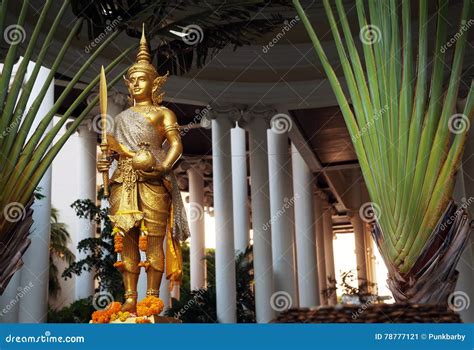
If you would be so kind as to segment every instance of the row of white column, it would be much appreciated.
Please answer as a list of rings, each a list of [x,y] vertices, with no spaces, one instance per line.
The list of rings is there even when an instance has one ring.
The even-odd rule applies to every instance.
[[[212,110],[212,129],[214,208],[216,239],[216,284],[217,314],[219,322],[228,323],[236,322],[236,289],[235,256],[246,249],[250,242],[249,227],[247,150],[246,152],[246,129],[248,133],[248,155],[250,170],[251,225],[253,233],[253,252],[256,314],[257,322],[268,322],[274,319],[276,310],[275,299],[284,293],[288,303],[294,307],[311,307],[325,302],[321,297],[320,279],[326,280],[327,276],[335,277],[332,243],[332,221],[329,205],[324,203],[324,198],[315,195],[313,190],[314,184],[312,173],[295,147],[290,148],[288,133],[270,130],[270,118],[276,113],[272,110],[254,110],[243,116],[238,108],[231,106]],[[204,239],[204,223],[200,218],[191,222],[191,289],[205,288]],[[188,170],[190,198],[190,206],[203,207],[203,180],[198,166],[193,165]],[[319,260],[317,251],[324,252]],[[246,128],[235,126],[236,122]]]

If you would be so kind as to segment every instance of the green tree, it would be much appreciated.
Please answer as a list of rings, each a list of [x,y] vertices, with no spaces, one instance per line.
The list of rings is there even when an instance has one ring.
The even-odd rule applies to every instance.
[[[214,323],[218,322],[217,318],[216,307],[215,268],[215,257],[214,250],[209,250],[206,256],[207,270],[207,288],[198,290],[190,290],[189,284],[183,284],[181,290],[180,300],[172,299],[172,306],[166,313],[168,316],[178,318],[185,323]],[[255,305],[253,287],[253,261],[252,248],[250,245],[247,250],[236,257],[236,284],[237,322],[242,323],[248,323],[255,322]],[[183,256],[183,270],[189,265],[189,253]]]
[[[60,282],[58,276],[59,272],[56,263],[56,259],[62,260],[69,264],[73,263],[75,257],[71,250],[67,247],[70,240],[70,235],[65,224],[59,221],[58,210],[52,207],[51,212],[50,251],[49,262],[49,295],[56,298],[61,289]]]
[[[116,255],[114,248],[112,234],[112,226],[108,216],[108,208],[101,208],[88,199],[86,200],[77,200],[71,205],[75,210],[78,217],[88,219],[93,224],[102,225],[101,233],[98,237],[88,238],[83,240],[78,243],[78,250],[85,253],[86,257],[80,260],[75,261],[66,268],[62,275],[65,278],[70,278],[74,275],[79,275],[85,271],[92,272],[95,274],[94,278],[98,279],[98,291],[108,291],[114,296],[115,300],[120,301],[123,297],[124,289],[120,272],[113,266],[116,260]],[[99,196],[102,197],[102,190]]]

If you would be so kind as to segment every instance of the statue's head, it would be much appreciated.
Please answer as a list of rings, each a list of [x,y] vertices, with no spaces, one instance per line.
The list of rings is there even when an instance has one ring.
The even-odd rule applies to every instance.
[[[140,42],[139,49],[135,63],[130,67],[127,73],[127,78],[125,78],[126,83],[132,99],[135,100],[141,100],[149,98],[152,98],[154,104],[158,104],[161,103],[164,93],[160,93],[161,86],[164,84],[168,76],[168,72],[166,75],[160,76],[151,62],[151,57],[145,35],[144,28],[143,26],[141,41]]]

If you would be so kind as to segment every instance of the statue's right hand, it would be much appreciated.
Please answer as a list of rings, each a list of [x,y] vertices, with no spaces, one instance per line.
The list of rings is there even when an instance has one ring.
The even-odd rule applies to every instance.
[[[97,162],[97,170],[100,172],[107,172],[109,169],[111,165],[111,160],[105,160],[100,158]]]

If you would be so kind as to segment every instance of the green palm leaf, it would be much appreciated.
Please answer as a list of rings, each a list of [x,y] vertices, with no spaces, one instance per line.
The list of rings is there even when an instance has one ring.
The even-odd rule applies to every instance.
[[[411,24],[411,5],[409,0],[368,1],[369,16],[366,15],[364,0],[355,0],[362,42],[363,56],[357,50],[348,22],[342,0],[336,0],[337,19],[328,0],[323,1],[343,70],[354,113],[348,106],[348,100],[316,34],[299,1],[292,1],[308,33],[330,82],[347,125],[371,199],[381,208],[382,214],[377,219],[377,226],[374,232],[377,243],[388,266],[391,279],[391,288],[398,301],[413,298],[413,280],[424,291],[429,284],[423,274],[425,270],[442,271],[446,287],[440,287],[444,292],[436,294],[442,299],[453,285],[454,269],[446,269],[447,264],[456,264],[469,231],[465,212],[446,230],[441,229],[443,220],[456,208],[450,203],[454,184],[454,176],[458,168],[468,130],[453,133],[450,125],[454,116],[467,40],[467,33],[457,37],[447,90],[443,90],[443,76],[446,72],[444,45],[447,41],[447,22],[448,0],[438,0],[437,30],[431,81],[428,86],[428,0],[419,0],[418,47],[414,48]],[[462,114],[463,122],[468,124],[473,115],[474,95],[472,85]],[[460,27],[472,17],[473,6],[470,0],[464,0],[460,20]],[[376,37],[363,37],[366,30],[375,31]],[[445,248],[446,241],[459,248],[455,250]],[[433,251],[439,252],[438,260],[445,264],[435,265],[436,256]],[[449,262],[443,254],[452,254]],[[442,243],[439,239],[440,235],[446,238]]]

